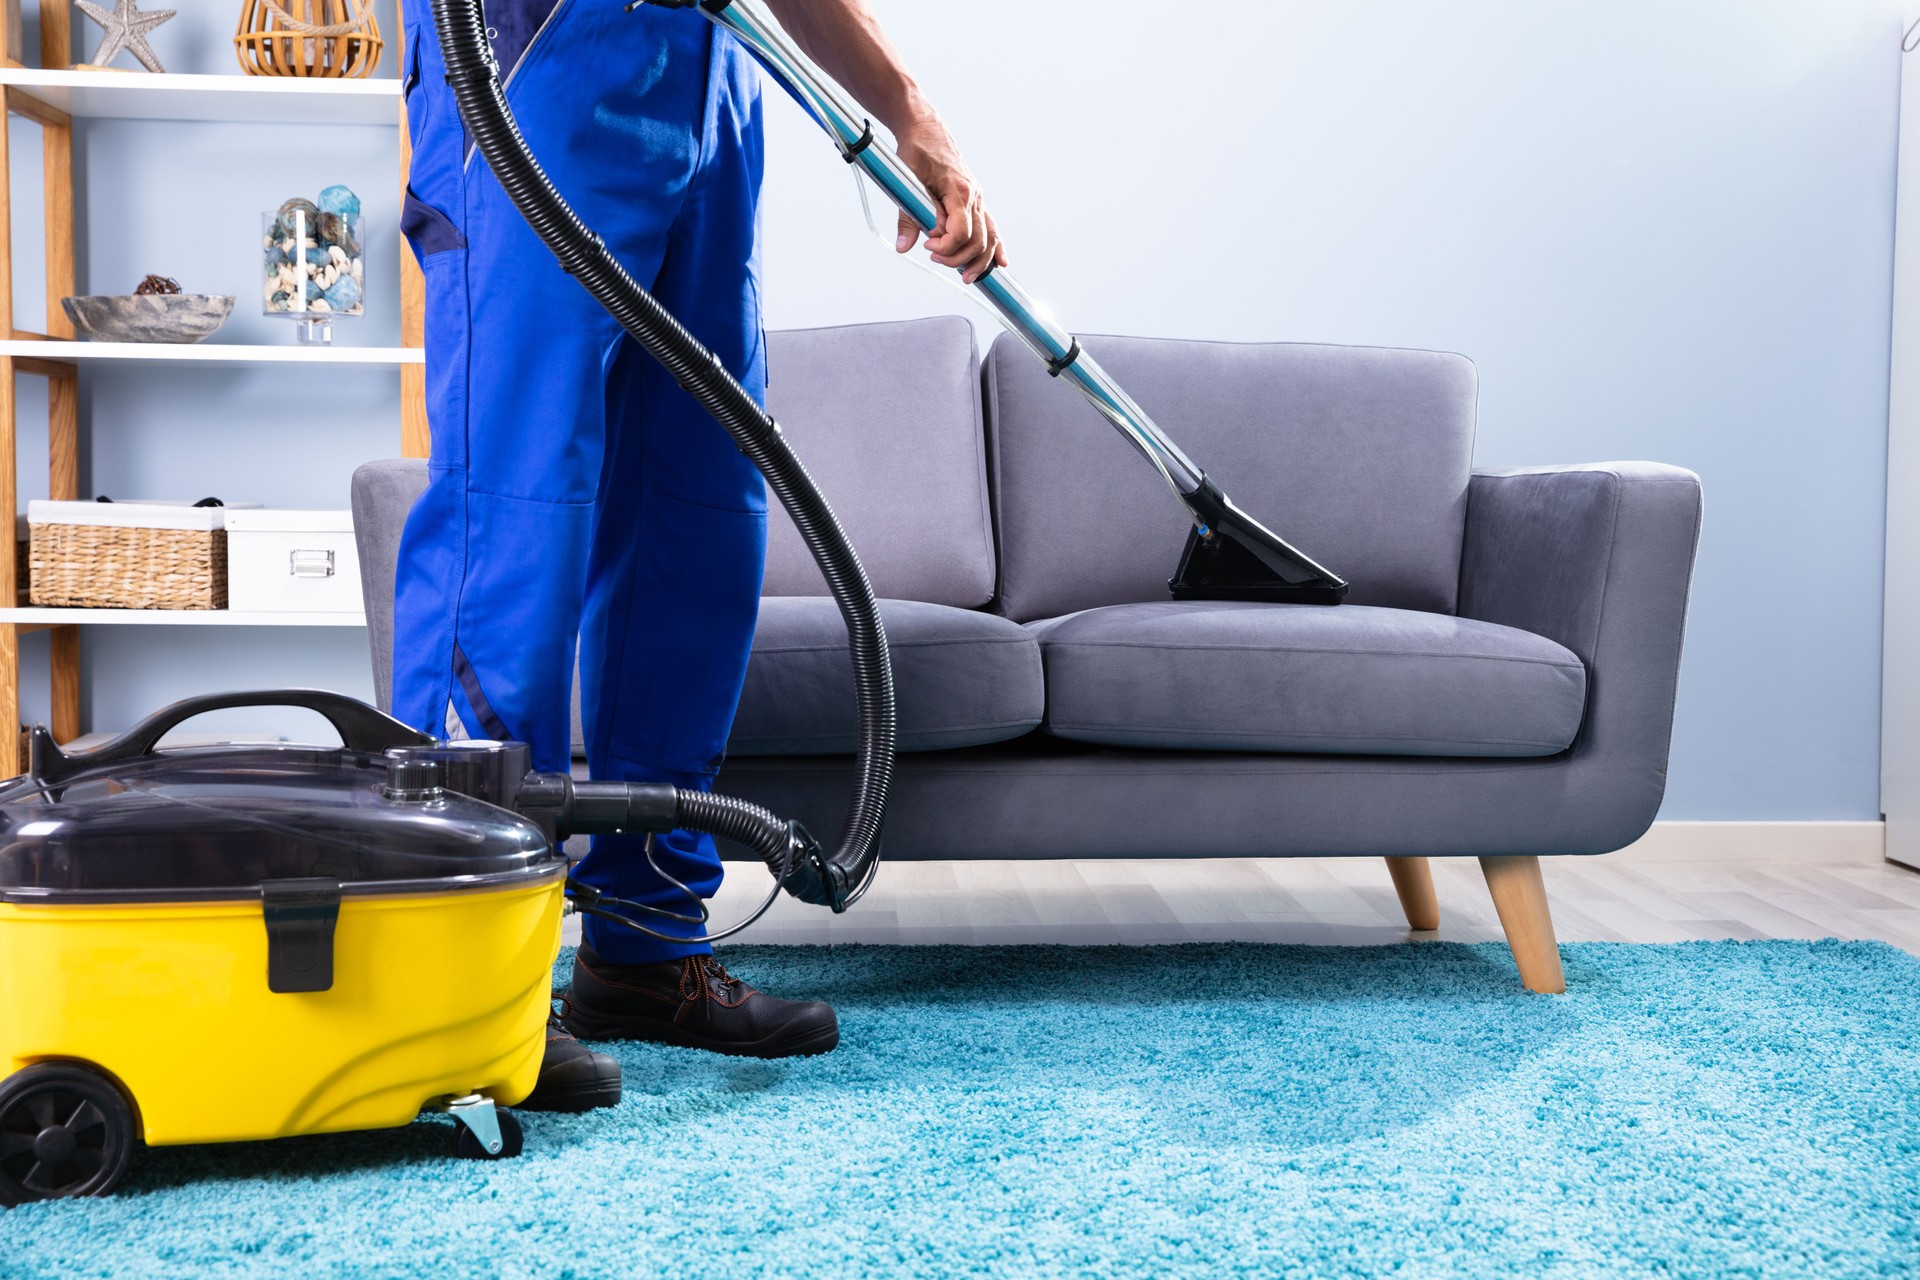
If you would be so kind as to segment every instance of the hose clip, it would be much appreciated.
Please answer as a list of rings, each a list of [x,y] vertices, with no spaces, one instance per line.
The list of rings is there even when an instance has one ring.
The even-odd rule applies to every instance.
[[[1082,353],[1082,349],[1077,337],[1072,337],[1068,351],[1059,357],[1048,359],[1046,365],[1049,376],[1057,378],[1077,361]]]
[[[875,137],[871,119],[863,119],[863,129],[859,138],[844,147],[841,152],[843,160],[851,165],[861,153],[873,144]]]

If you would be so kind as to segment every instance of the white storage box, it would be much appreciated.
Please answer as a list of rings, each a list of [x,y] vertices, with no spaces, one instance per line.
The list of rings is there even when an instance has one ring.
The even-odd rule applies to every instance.
[[[361,613],[364,605],[350,510],[261,509],[228,511],[226,521],[228,548],[228,609],[234,612]]]

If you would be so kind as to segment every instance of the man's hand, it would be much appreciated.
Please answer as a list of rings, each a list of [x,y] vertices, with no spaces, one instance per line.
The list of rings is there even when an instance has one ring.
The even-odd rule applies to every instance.
[[[941,217],[926,243],[933,262],[961,270],[964,282],[971,284],[992,267],[1009,265],[1006,252],[991,214],[986,210],[978,187],[947,128],[933,115],[917,118],[895,133],[899,155],[934,195]],[[898,219],[897,251],[908,253],[918,240],[921,229],[904,211]]]
[[[850,90],[863,106],[893,131],[901,158],[932,192],[941,214],[927,245],[934,263],[960,269],[969,284],[992,267],[1009,264],[991,215],[986,212],[977,186],[952,137],[919,90],[873,13],[873,0],[767,0],[780,23],[815,63]],[[903,254],[913,249],[921,229],[903,213],[899,221],[898,249]]]

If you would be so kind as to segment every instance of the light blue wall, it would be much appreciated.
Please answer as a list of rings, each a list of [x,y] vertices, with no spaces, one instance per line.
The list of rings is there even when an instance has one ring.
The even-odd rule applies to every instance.
[[[1010,238],[1023,280],[1077,329],[1227,338],[1406,344],[1467,352],[1483,376],[1479,462],[1490,465],[1646,457],[1692,466],[1706,478],[1708,506],[1665,817],[1681,818],[1867,818],[1877,815],[1879,618],[1899,6],[1881,0],[1634,0],[1594,7],[1511,0],[1224,0],[1212,5],[974,0],[957,26],[950,7],[879,0],[881,16],[964,142]],[[270,337],[250,308],[255,210],[337,180],[361,190],[378,232],[393,228],[390,131],[96,123],[86,133],[83,287],[117,291],[152,269],[242,296],[235,336]],[[89,376],[89,490],[339,505],[353,464],[394,451],[394,374],[122,373]],[[768,308],[774,325],[820,324],[961,309],[959,298],[868,245],[844,171],[790,104],[774,99],[767,213]],[[91,722],[117,726],[167,698],[216,686],[284,681],[367,689],[359,633],[153,630],[88,633]],[[235,0],[170,0],[184,11],[154,42],[175,69],[228,71]],[[385,286],[347,342],[393,341],[391,256],[368,261]]]
[[[959,26],[942,6],[884,4],[888,27],[959,135],[1008,236],[1023,282],[1081,331],[1408,345],[1456,350],[1474,358],[1483,379],[1477,461],[1493,466],[1649,457],[1702,473],[1707,503],[1665,817],[1709,819],[1847,819],[1876,817],[1882,521],[1900,6],[1884,0],[1634,0],[1593,6],[1518,0],[1299,0],[1187,5],[976,0]],[[845,175],[792,109],[780,109],[771,146],[768,307],[776,324],[820,323],[956,309],[952,295],[869,247]]]

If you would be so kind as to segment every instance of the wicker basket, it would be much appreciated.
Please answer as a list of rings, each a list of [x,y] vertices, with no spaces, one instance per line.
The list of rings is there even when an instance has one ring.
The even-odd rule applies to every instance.
[[[337,78],[361,78],[370,76],[378,66],[384,43],[368,0],[244,0],[234,44],[242,69],[250,75]]]
[[[227,533],[217,510],[114,503],[140,524],[107,524],[99,518],[70,522],[59,519],[54,507],[96,507],[92,504],[35,503],[30,504],[30,601],[35,606],[143,609],[222,609],[227,603]],[[155,513],[191,511],[196,522],[213,527],[145,527],[156,522]]]

